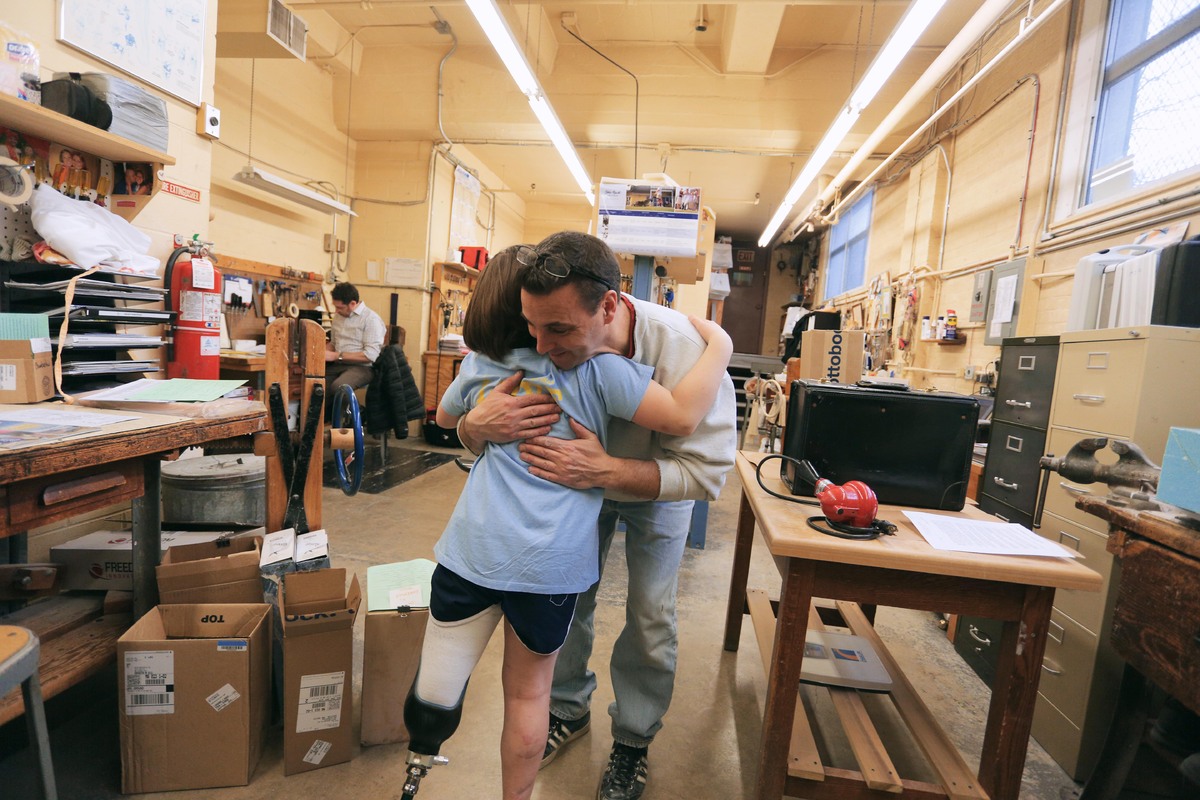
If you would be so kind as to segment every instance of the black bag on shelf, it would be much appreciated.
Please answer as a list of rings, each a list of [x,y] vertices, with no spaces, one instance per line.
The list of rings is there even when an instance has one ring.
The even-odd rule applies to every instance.
[[[47,81],[42,84],[42,105],[46,108],[104,130],[109,128],[113,119],[111,107],[80,81],[80,73],[70,73],[70,78]]]

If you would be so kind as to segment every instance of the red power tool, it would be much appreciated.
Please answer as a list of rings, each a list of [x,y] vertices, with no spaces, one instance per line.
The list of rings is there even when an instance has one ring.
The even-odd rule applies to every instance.
[[[890,533],[894,525],[881,521],[877,523],[878,500],[873,490],[864,481],[852,480],[840,485],[819,476],[811,463],[805,460],[798,463],[800,476],[814,486],[814,494],[829,525],[837,534],[853,538],[873,538],[881,534]],[[814,524],[817,529],[827,533],[832,532]],[[818,522],[821,518],[811,518],[810,523]]]

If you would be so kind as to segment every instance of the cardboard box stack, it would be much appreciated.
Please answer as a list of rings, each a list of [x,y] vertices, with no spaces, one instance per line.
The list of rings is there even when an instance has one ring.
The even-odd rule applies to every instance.
[[[50,560],[65,567],[61,575],[62,588],[72,590],[110,590],[127,591],[132,589],[132,534],[128,531],[96,531],[51,548]],[[162,531],[161,536],[161,555],[178,546],[204,543],[230,533],[226,531],[188,532],[178,531]],[[261,590],[253,602],[262,602]]]
[[[436,564],[424,558],[411,561],[370,567],[367,572],[367,613],[365,618],[360,741],[365,745],[405,742],[410,738],[403,719],[403,704],[417,673],[429,610],[430,580]]]
[[[41,314],[0,313],[0,403],[14,403],[19,404],[36,403],[54,396],[55,392],[52,363],[52,352],[47,318]]]
[[[158,606],[147,613],[117,641],[122,790],[127,793],[211,788],[249,784],[263,749],[269,712],[270,645],[269,606],[264,604],[198,604]]]

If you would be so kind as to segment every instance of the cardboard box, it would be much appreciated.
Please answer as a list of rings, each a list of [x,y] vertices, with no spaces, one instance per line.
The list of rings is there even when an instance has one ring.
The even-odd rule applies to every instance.
[[[1195,513],[1200,513],[1200,429],[1189,429],[1172,427],[1169,432],[1157,493],[1159,500]]]
[[[228,540],[176,545],[167,550],[156,570],[160,603],[263,603],[263,590],[259,567],[261,537],[247,536]]]
[[[62,590],[132,590],[132,534],[127,531],[97,531],[51,548],[50,561],[65,567],[60,577]],[[170,547],[211,541],[230,531],[189,532],[162,531],[160,558]],[[254,602],[261,602],[261,597]]]
[[[269,718],[270,634],[267,604],[201,604],[156,606],[117,640],[122,792],[135,793],[248,785],[263,751]]]
[[[864,359],[865,332],[859,331],[808,330],[804,333],[801,346],[800,378],[848,384],[855,383],[862,378]]]
[[[50,341],[47,337],[34,339],[0,340],[0,403],[36,403],[54,396],[55,392]]]
[[[346,570],[338,568],[286,574],[283,579],[282,615],[284,689],[284,774],[289,775],[350,761],[353,753],[352,709],[353,626],[361,601],[361,595],[356,575],[346,586]]]
[[[405,742],[411,739],[403,718],[403,706],[418,669],[429,611],[430,578],[435,565],[425,558],[411,561],[370,567],[367,573],[368,610],[365,617],[360,742],[365,745]]]
[[[407,611],[369,611],[365,618],[360,740],[363,745],[371,745],[405,742],[411,739],[403,717],[404,702],[417,674],[429,610],[413,608]]]

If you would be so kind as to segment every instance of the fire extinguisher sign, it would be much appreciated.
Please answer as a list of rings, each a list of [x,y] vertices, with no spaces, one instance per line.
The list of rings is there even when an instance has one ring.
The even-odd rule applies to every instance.
[[[214,293],[193,291],[181,291],[180,298],[179,321],[184,322],[200,322],[206,327],[219,327],[222,296]]]

